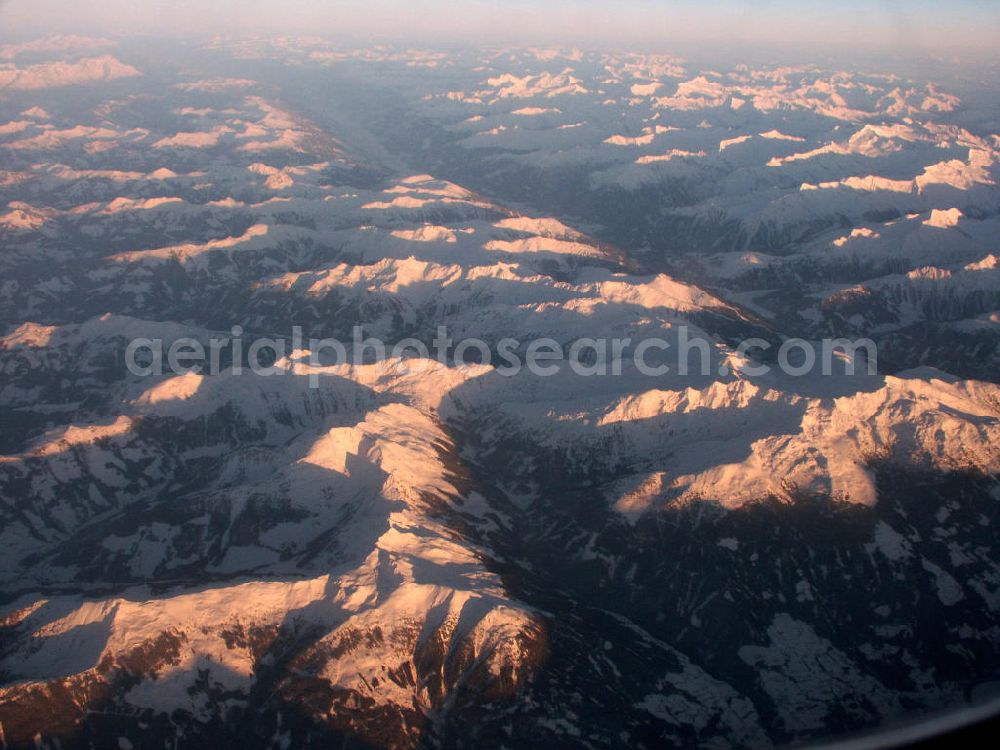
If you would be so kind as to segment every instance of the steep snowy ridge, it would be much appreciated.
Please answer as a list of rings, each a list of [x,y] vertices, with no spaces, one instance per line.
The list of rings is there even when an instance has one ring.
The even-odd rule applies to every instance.
[[[840,498],[855,503],[874,505],[878,497],[871,470],[872,462],[888,460],[920,470],[1000,472],[1000,455],[995,446],[1000,433],[1000,388],[992,384],[960,382],[935,372],[913,372],[900,377],[870,378],[856,395],[836,395],[836,385],[827,394],[803,395],[791,379],[770,377],[759,380],[723,379],[703,388],[658,389],[631,393],[606,403],[583,396],[584,407],[557,406],[560,384],[537,390],[521,383],[502,387],[502,397],[490,390],[483,391],[482,404],[470,390],[463,407],[471,412],[486,410],[506,428],[505,442],[517,438],[565,454],[564,460],[583,469],[628,477],[614,482],[605,492],[610,503],[633,519],[657,507],[684,500],[706,500],[734,508],[770,495],[792,499],[799,493]],[[547,411],[539,413],[538,402],[549,404]]]
[[[545,625],[537,615],[507,597],[498,579],[484,568],[475,549],[459,542],[441,517],[442,508],[464,503],[468,492],[451,474],[448,437],[428,414],[404,403],[390,403],[367,413],[354,426],[332,427],[298,448],[300,440],[289,447],[291,454],[303,453],[297,464],[272,466],[281,479],[253,481],[257,504],[290,481],[292,498],[327,498],[325,509],[311,499],[289,515],[251,548],[236,538],[237,520],[230,528],[230,552],[215,569],[240,571],[239,551],[252,554],[255,582],[212,585],[199,592],[152,596],[140,589],[127,589],[114,599],[83,601],[59,596],[15,619],[16,631],[31,635],[30,651],[8,651],[6,656],[21,681],[0,692],[0,708],[7,737],[16,742],[39,729],[25,713],[27,706],[46,704],[75,721],[87,710],[106,710],[107,702],[194,718],[204,716],[212,691],[229,691],[244,705],[278,638],[303,630],[315,634],[289,657],[287,676],[275,678],[278,691],[292,700],[307,684],[318,723],[342,700],[360,701],[369,707],[329,720],[364,738],[395,736],[395,744],[416,741],[427,713],[442,708],[458,684],[473,684],[498,696],[510,695],[528,676],[545,651]],[[251,399],[224,383],[200,406],[190,385],[213,386],[185,375],[165,395],[169,380],[145,393],[136,402],[146,415],[179,414],[193,420],[224,394],[242,411],[253,410]],[[153,523],[123,537],[119,532],[102,542],[159,574],[180,549],[179,538],[171,543],[162,524]],[[71,428],[56,439],[64,450],[114,436],[108,430]],[[335,573],[299,580],[322,550],[335,553]],[[297,566],[281,563],[297,535],[309,533],[316,535]],[[61,695],[85,683],[94,701],[63,705]],[[268,567],[260,550],[283,541],[284,552]],[[286,386],[277,390],[284,410],[296,403]],[[385,530],[366,547],[359,537],[381,526]],[[214,519],[228,488],[217,491],[216,510],[204,508]],[[329,413],[338,421],[350,420],[342,405]],[[397,718],[387,724],[381,707],[389,706]],[[336,517],[350,521],[346,528],[330,525]],[[204,612],[212,612],[212,627],[203,626]],[[268,578],[290,574],[293,580],[269,582]],[[271,451],[272,461],[283,461],[283,451]],[[264,465],[254,471],[262,478],[268,470]],[[329,687],[317,694],[317,681]],[[183,497],[168,502],[185,506]]]

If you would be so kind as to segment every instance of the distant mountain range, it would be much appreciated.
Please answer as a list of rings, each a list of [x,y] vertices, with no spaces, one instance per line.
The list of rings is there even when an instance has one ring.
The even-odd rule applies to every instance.
[[[671,56],[582,51],[351,49],[315,39],[217,39],[146,46],[142,41],[58,37],[0,46],[0,745],[12,748],[766,747],[820,741],[979,703],[994,696],[1000,669],[1000,277],[999,96],[945,63],[935,83],[894,72],[744,65],[712,71]],[[551,374],[505,374],[482,360],[545,339],[567,350],[583,339],[663,342],[612,372],[583,375],[554,359]],[[134,341],[225,343],[214,370],[138,374],[129,365]],[[788,340],[871,340],[878,372],[842,353],[827,374],[778,367],[777,351]],[[308,350],[320,338],[349,342],[356,327],[390,346],[409,340],[410,353],[333,361]],[[253,341],[286,339],[297,328],[301,347],[276,352],[268,377],[248,371]],[[412,356],[419,345],[431,351],[442,327],[454,341],[475,338],[483,349],[442,360]],[[703,364],[684,373],[672,356],[694,338]],[[647,375],[641,361],[670,369]]]

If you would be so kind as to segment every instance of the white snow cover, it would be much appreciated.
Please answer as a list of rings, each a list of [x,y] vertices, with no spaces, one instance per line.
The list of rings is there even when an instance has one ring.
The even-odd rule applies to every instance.
[[[359,528],[345,531],[348,550],[351,536],[382,528],[372,549],[357,548],[357,562],[332,574],[290,580],[234,582],[159,596],[138,588],[121,596],[82,601],[67,597],[53,599],[48,606],[14,604],[15,615],[33,634],[32,648],[19,656],[20,671],[33,679],[15,689],[22,690],[58,675],[91,675],[101,680],[99,665],[128,660],[132,654],[149,653],[156,679],[142,681],[128,693],[129,704],[169,712],[176,709],[199,710],[189,689],[202,669],[221,687],[241,691],[250,688],[258,658],[247,645],[234,645],[231,634],[245,628],[274,629],[291,615],[306,618],[329,632],[309,649],[324,665],[317,676],[336,687],[352,689],[380,704],[430,704],[426,686],[394,685],[373,691],[387,667],[394,669],[417,660],[422,631],[430,626],[454,650],[470,648],[490,675],[523,680],[542,625],[538,615],[506,597],[499,579],[481,565],[475,550],[454,541],[449,531],[430,511],[434,502],[464,502],[443,460],[442,447],[450,444],[432,410],[443,393],[483,371],[475,368],[448,368],[435,363],[436,375],[398,361],[320,369],[327,381],[350,388],[350,378],[406,399],[355,414],[356,423],[324,430],[318,437],[305,436],[290,446],[290,454],[302,453],[298,461],[271,469],[284,474],[315,512],[323,512],[317,482],[334,483],[331,513],[344,498],[365,497]],[[200,414],[229,397],[241,409],[254,410],[253,400],[239,388],[256,388],[260,383],[234,378],[226,382],[191,374],[168,379],[146,391],[133,403],[145,413]],[[71,427],[34,450],[36,457],[127,431],[132,420],[124,416],[108,426]],[[380,631],[386,640],[361,639],[344,649],[336,645],[356,634]],[[286,388],[275,384],[265,403],[276,397],[296,400]],[[303,375],[312,369],[286,360],[281,365]],[[111,537],[105,544],[129,545],[130,539]],[[2,688],[0,698],[14,689]]]
[[[255,224],[247,229],[242,235],[215,240],[210,240],[204,243],[188,243],[147,250],[129,251],[110,256],[110,260],[126,263],[148,261],[155,261],[160,262],[175,258],[183,263],[213,250],[233,248],[249,242],[254,239],[268,234],[270,228],[265,224]]]
[[[706,156],[706,151],[700,151],[694,152],[681,149],[672,149],[664,154],[645,155],[637,158],[634,163],[641,164],[648,164],[662,162],[667,162],[679,157],[702,157]]]
[[[662,85],[660,82],[653,82],[645,84],[636,83],[631,85],[630,90],[633,95],[638,96],[649,96],[654,94]]]
[[[114,46],[114,42],[105,38],[93,37],[74,34],[52,34],[47,36],[19,43],[0,45],[0,58],[7,59],[13,59],[26,53],[77,52],[83,50],[92,50]]]
[[[233,629],[306,622],[324,633],[303,658],[330,687],[350,689],[379,707],[433,707],[427,686],[385,681],[384,670],[414,667],[419,648],[438,637],[447,656],[469,652],[490,675],[522,684],[545,630],[542,616],[513,599],[476,550],[441,521],[440,508],[462,511],[468,524],[497,523],[460,468],[507,440],[615,471],[612,483],[593,489],[629,521],[677,501],[741,505],[772,494],[823,493],[863,505],[876,502],[871,460],[946,470],[1000,471],[1000,389],[929,370],[808,382],[778,375],[751,380],[728,345],[711,338],[709,374],[649,379],[627,368],[621,377],[500,378],[492,368],[392,357],[373,364],[309,365],[307,350],[286,353],[274,377],[190,374],[122,382],[109,396],[118,413],[57,426],[1,460],[5,470],[33,472],[31,503],[52,513],[51,540],[167,488],[177,464],[141,428],[144,423],[191,426],[224,405],[264,435],[257,446],[210,442],[180,449],[185,458],[222,456],[210,503],[234,508],[229,524],[251,499],[287,504],[305,520],[283,522],[247,545],[229,528],[224,556],[206,569],[227,581],[164,593],[138,587],[111,595],[28,597],[4,609],[28,634],[7,660],[22,682],[0,690],[0,698],[66,675],[98,679],[98,663],[123,661],[155,644],[175,640],[177,651],[128,694],[128,703],[164,710],[202,710],[188,690],[200,669],[222,688],[248,690],[260,656],[231,637]],[[102,123],[72,126],[34,106],[0,128],[5,147],[30,152],[67,148],[67,157],[0,174],[3,185],[34,181],[72,196],[56,209],[13,200],[0,213],[2,231],[32,253],[56,222],[109,229],[93,241],[115,243],[95,276],[134,301],[150,291],[156,265],[177,258],[181,273],[204,273],[210,260],[258,264],[259,277],[245,288],[252,311],[271,303],[389,310],[371,326],[377,332],[445,316],[453,332],[495,340],[506,335],[552,336],[562,343],[592,335],[664,336],[677,348],[679,326],[701,315],[744,315],[715,294],[665,275],[625,274],[610,248],[556,219],[519,214],[431,174],[402,177],[382,191],[325,183],[319,175],[340,156],[340,145],[311,123],[251,93],[251,79],[191,78],[173,89],[181,125],[147,134]],[[958,98],[929,86],[875,85],[860,75],[780,68],[693,72],[668,56],[605,55],[592,76],[580,62],[587,53],[534,50],[534,69],[497,55],[452,89],[426,93],[427,111],[463,133],[489,134],[498,162],[587,165],[595,184],[629,188],[632,175],[693,179],[711,195],[682,216],[701,222],[724,205],[744,227],[809,225],[821,205],[838,219],[817,231],[810,257],[910,258],[914,266],[877,283],[937,290],[996,290],[998,259],[984,244],[993,226],[976,211],[995,179],[997,138],[978,137],[933,117],[959,108]],[[824,725],[827,684],[810,679],[820,669],[882,701],[885,691],[807,625],[782,612],[769,623],[764,644],[740,648],[789,727],[806,730]],[[0,338],[0,347],[36,365],[138,336],[208,335],[188,325],[105,315],[74,326],[22,323]],[[659,719],[702,718],[707,704],[743,744],[760,745],[753,705],[676,654],[678,664],[638,706]],[[81,62],[0,67],[0,80],[18,89],[139,75],[133,68]],[[133,534],[112,532],[97,545],[118,552],[136,576],[170,568],[170,525],[156,522]],[[448,71],[446,56],[380,50],[303,53],[294,64],[373,60]],[[750,244],[733,252],[699,254],[714,282],[783,262]],[[320,575],[281,558],[286,547],[332,528],[339,555]],[[206,220],[215,237],[116,252],[143,219],[168,236]],[[913,554],[909,540],[883,522],[875,529],[871,552],[898,562]],[[968,594],[954,578],[930,561],[920,560],[943,606],[954,607]],[[138,144],[166,165],[134,167],[100,157],[105,143],[133,150]],[[0,531],[0,542],[19,554],[35,551],[36,541],[17,524]],[[482,445],[453,445],[448,420],[477,426]],[[40,287],[39,310],[70,282],[62,270]],[[191,149],[211,149],[204,172],[178,174]],[[122,458],[147,465],[139,491],[129,486]],[[224,237],[233,217],[251,216],[248,230]],[[32,405],[37,392],[28,387],[2,395]],[[287,42],[257,40],[244,50],[249,56]],[[49,46],[85,49],[104,44],[64,39]],[[112,183],[90,204],[87,181]],[[725,552],[745,549],[728,535],[716,543]],[[982,327],[996,324],[994,312],[975,319]],[[82,486],[89,503],[64,492]],[[202,107],[206,93],[226,103]],[[891,220],[858,218],[884,210]],[[721,164],[732,180],[715,180]]]
[[[222,127],[206,132],[201,131],[183,132],[162,138],[152,144],[152,148],[192,148],[196,149],[207,148],[217,145],[221,136],[230,130],[226,127]]]
[[[129,65],[121,63],[118,59],[110,55],[105,55],[100,57],[86,58],[73,62],[50,62],[20,67],[13,64],[0,64],[0,89],[21,90],[30,90],[45,89],[119,79],[141,75],[140,71]]]
[[[587,93],[580,80],[572,75],[568,69],[560,73],[545,73],[535,76],[530,75],[521,77],[510,74],[506,74],[488,79],[487,84],[494,88],[494,94],[497,99],[545,97],[550,98],[566,94],[578,94]]]
[[[903,463],[942,470],[978,469],[990,472],[1000,471],[1000,387],[992,384],[957,380],[932,370],[876,378],[852,376],[853,386],[833,376],[818,395],[801,394],[790,377],[770,375],[761,380],[722,379],[705,386],[687,386],[630,392],[610,401],[596,395],[583,410],[556,406],[541,413],[524,402],[526,398],[545,400],[544,391],[514,384],[505,393],[511,404],[500,408],[515,429],[553,446],[575,441],[579,445],[593,444],[597,455],[607,456],[606,436],[616,435],[611,453],[627,465],[638,463],[655,467],[617,482],[608,491],[608,502],[631,519],[670,501],[702,499],[734,506],[770,495],[786,497],[797,492],[821,493],[864,504],[874,504],[877,494],[868,461],[887,458]],[[551,378],[544,390],[568,387],[560,378]]]
[[[752,139],[753,135],[742,135],[731,138],[722,140],[719,144],[719,152],[725,151],[728,148],[748,141]]]
[[[929,218],[923,222],[925,225],[940,228],[948,228],[957,226],[963,214],[959,209],[955,208],[949,209],[933,209]]]

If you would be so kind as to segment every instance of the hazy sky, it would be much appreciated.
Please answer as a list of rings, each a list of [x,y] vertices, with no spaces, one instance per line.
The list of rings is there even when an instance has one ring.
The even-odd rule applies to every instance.
[[[1000,47],[1000,2],[989,0],[892,0],[821,2],[814,0],[724,0],[720,3],[688,0],[525,0],[448,2],[425,0],[191,0],[0,0],[0,33],[17,35],[49,30],[82,32],[130,30],[158,33],[198,31],[273,31],[339,33],[376,40],[510,42],[554,44],[604,42],[620,45],[649,45],[659,42],[788,44],[798,46],[878,47],[917,53],[994,52]]]

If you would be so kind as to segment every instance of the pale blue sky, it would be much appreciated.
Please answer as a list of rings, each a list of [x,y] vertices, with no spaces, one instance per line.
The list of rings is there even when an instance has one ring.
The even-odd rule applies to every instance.
[[[944,53],[997,50],[1000,45],[1000,3],[989,0],[951,0],[943,3],[924,0],[849,0],[831,3],[814,0],[725,0],[711,3],[688,0],[503,0],[469,0],[460,3],[435,0],[173,0],[0,0],[0,29],[15,34],[43,29],[83,31],[141,30],[146,32],[252,30],[341,33],[372,38],[441,41],[510,42],[559,44],[601,42],[647,44],[661,41],[741,43],[881,47],[893,50]]]

